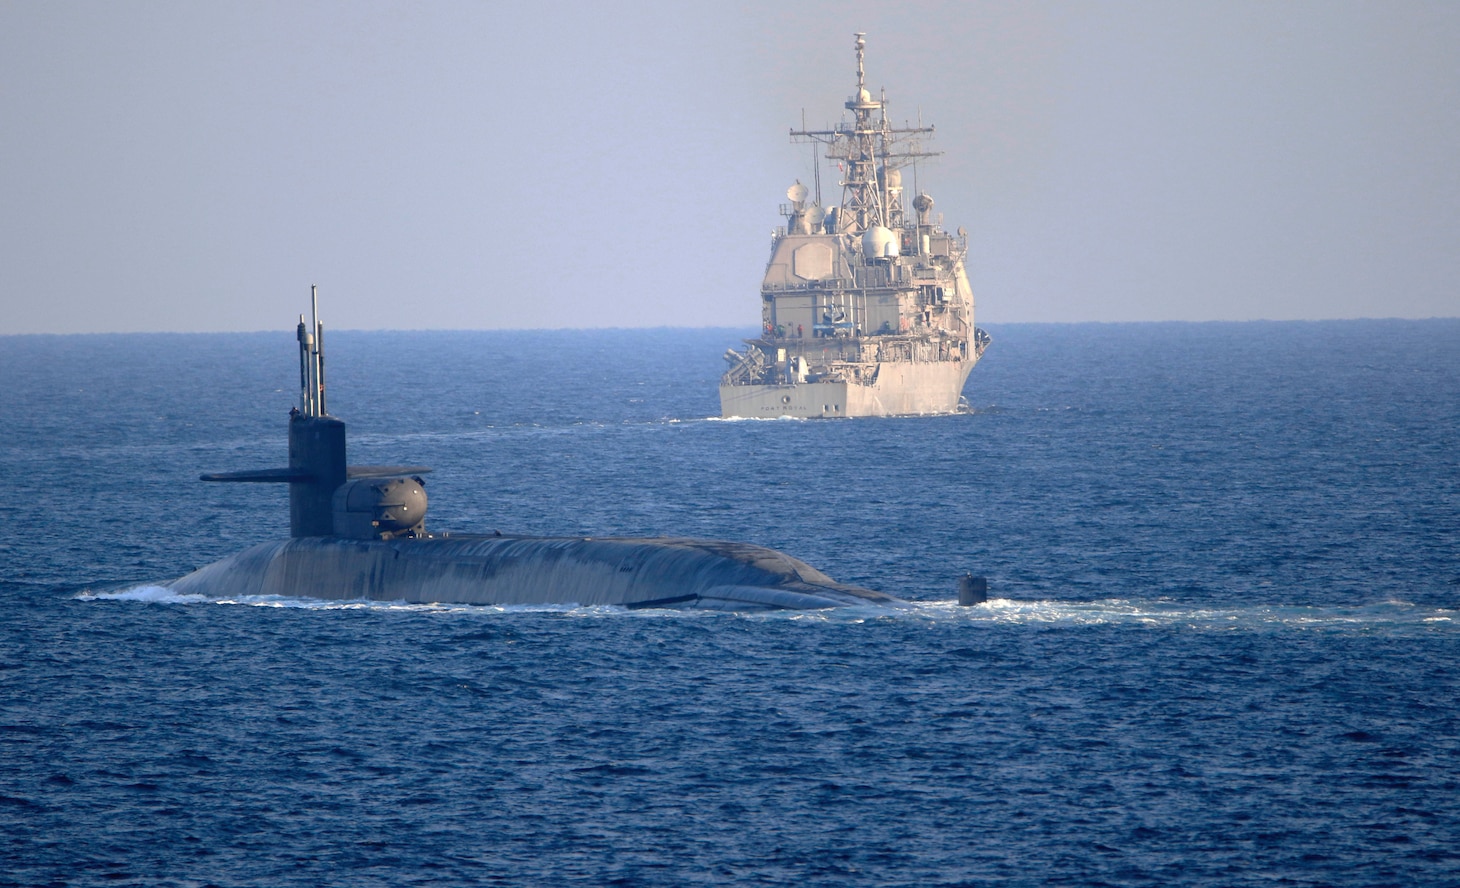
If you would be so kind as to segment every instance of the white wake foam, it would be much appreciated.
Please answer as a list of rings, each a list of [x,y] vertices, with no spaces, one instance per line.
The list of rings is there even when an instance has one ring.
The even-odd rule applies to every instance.
[[[1084,601],[995,599],[965,608],[950,600],[911,602],[912,607],[853,606],[814,611],[754,611],[733,613],[713,610],[665,608],[635,609],[609,605],[486,605],[439,603],[419,603],[270,596],[220,598],[180,593],[158,585],[142,585],[118,590],[79,593],[75,598],[85,601],[127,601],[168,604],[209,604],[318,610],[352,610],[444,614],[558,614],[582,618],[619,618],[656,619],[717,618],[857,624],[885,620],[925,620],[943,623],[1090,626],[1119,625],[1182,628],[1204,631],[1252,630],[1389,631],[1460,631],[1460,611],[1396,601],[1350,606],[1303,606],[1262,603],[1240,606],[1204,606],[1172,601],[1111,599]]]
[[[1402,627],[1430,628],[1441,631],[1460,627],[1460,611],[1396,601],[1348,606],[1306,606],[1265,603],[1237,606],[1203,606],[1166,600],[1147,601],[1116,599],[1081,601],[995,599],[972,607],[960,607],[953,601],[919,602],[914,612],[927,617],[965,620],[973,622],[1020,624],[1131,625],[1182,627],[1205,630],[1281,628],[1353,631]]]
[[[206,602],[210,600],[205,596],[193,594],[180,594],[169,588],[155,585],[143,585],[120,590],[96,592],[88,590],[76,595],[77,599],[87,601],[99,600],[108,601],[135,601],[174,604],[186,604]]]

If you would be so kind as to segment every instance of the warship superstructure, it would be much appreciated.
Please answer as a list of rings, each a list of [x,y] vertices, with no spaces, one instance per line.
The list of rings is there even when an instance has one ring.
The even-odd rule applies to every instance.
[[[328,414],[325,404],[323,333],[315,304],[313,323],[298,323],[301,399],[288,418],[288,467],[204,475],[206,481],[288,483],[290,494],[290,538],[257,545],[165,584],[176,592],[232,599],[254,596],[507,605],[617,605],[629,608],[666,607],[720,609],[813,609],[852,605],[906,606],[906,602],[880,592],[839,583],[809,565],[776,550],[745,543],[674,538],[532,537],[502,534],[430,533],[426,528],[425,466],[348,466],[344,422]]]
[[[814,191],[798,181],[787,190],[786,225],[775,230],[762,287],[762,336],[745,342],[745,351],[728,350],[719,392],[724,417],[824,417],[932,414],[957,412],[966,378],[990,341],[988,335],[974,325],[974,298],[964,266],[968,235],[944,231],[930,195],[920,191],[907,202],[903,171],[934,152],[923,151],[921,142],[933,136],[933,126],[894,126],[887,115],[885,94],[875,99],[866,87],[864,64],[865,34],[856,33],[857,87],[844,106],[853,116],[830,130],[791,130],[791,140],[826,147],[825,158],[836,163],[841,175],[841,203],[828,209],[821,206],[819,157]]]

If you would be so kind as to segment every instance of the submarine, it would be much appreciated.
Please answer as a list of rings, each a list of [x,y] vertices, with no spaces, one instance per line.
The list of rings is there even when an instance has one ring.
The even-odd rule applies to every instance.
[[[911,602],[883,593],[837,582],[810,565],[774,549],[746,543],[678,538],[540,537],[500,534],[430,533],[426,528],[427,499],[423,466],[348,466],[345,423],[327,412],[325,400],[324,329],[319,320],[317,289],[312,288],[310,323],[301,314],[297,331],[300,365],[300,403],[288,416],[288,467],[201,475],[202,481],[288,484],[291,538],[255,545],[165,584],[178,593],[230,599],[255,596],[452,604],[602,606],[731,610],[823,609],[853,605],[911,608]]]

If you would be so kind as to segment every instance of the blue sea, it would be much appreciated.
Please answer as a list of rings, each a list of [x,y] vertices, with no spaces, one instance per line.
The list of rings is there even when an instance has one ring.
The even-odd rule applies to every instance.
[[[328,333],[328,409],[349,423],[352,462],[429,464],[430,529],[566,535],[685,535],[762,543],[806,560],[837,579],[916,600],[914,609],[735,614],[601,608],[504,608],[268,599],[219,602],[175,595],[155,585],[254,543],[287,535],[287,492],[277,485],[204,485],[199,473],[284,465],[287,415],[299,388],[293,326],[259,334],[0,337],[0,473],[6,506],[0,540],[0,886],[872,885],[1460,886],[1460,320],[1278,323],[1003,325],[967,384],[967,414],[901,419],[726,421],[716,418],[720,354],[748,330]],[[956,579],[967,571],[989,578],[988,604],[957,608]]]

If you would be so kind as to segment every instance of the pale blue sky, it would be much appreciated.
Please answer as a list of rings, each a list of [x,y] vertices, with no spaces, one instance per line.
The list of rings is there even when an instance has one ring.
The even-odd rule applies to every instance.
[[[942,156],[917,171],[950,228],[967,227],[980,322],[1460,316],[1460,2],[843,3],[632,3],[0,2],[0,333],[254,330],[286,327],[318,283],[327,324],[340,329],[756,325],[759,281],[786,185],[811,176],[809,148],[788,142],[792,125],[835,123],[854,84],[853,31],[866,31],[868,83],[886,89],[893,117],[935,123]]]

